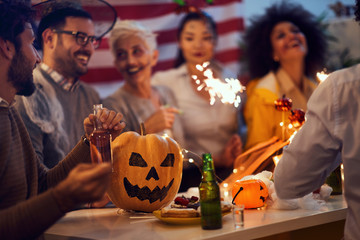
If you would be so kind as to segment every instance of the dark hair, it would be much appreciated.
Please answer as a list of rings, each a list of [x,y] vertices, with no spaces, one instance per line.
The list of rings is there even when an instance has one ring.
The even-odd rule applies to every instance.
[[[280,22],[288,21],[296,25],[305,36],[307,41],[308,51],[307,55],[305,58],[305,75],[309,77],[314,77],[316,73],[324,67],[327,44],[325,35],[318,21],[316,21],[315,16],[306,10],[301,5],[282,2],[281,3],[272,5],[271,7],[267,8],[265,14],[251,19],[251,24],[245,32],[244,40],[246,49],[244,50],[245,58],[248,62],[249,73],[251,78],[259,78],[265,75],[272,70],[276,71],[279,67],[279,63],[273,60],[273,52],[270,37],[270,35],[275,25]]]
[[[70,2],[66,1],[62,2],[55,2],[51,5],[46,8],[44,12],[39,24],[37,32],[37,37],[38,47],[42,48],[42,33],[48,28],[60,28],[64,26],[67,17],[78,17],[92,19],[91,15],[86,11],[80,5],[75,2]]]
[[[197,20],[203,21],[208,24],[213,32],[215,40],[216,38],[217,40],[217,31],[216,24],[209,14],[208,14],[204,12],[190,12],[181,20],[180,25],[177,32],[177,38],[179,42],[180,38],[180,37],[186,23],[190,21]],[[185,61],[183,54],[181,49],[179,47],[178,51],[174,66],[177,67],[184,63]]]
[[[355,15],[355,20],[360,22],[360,0],[356,0]]]
[[[21,41],[18,37],[25,29],[25,23],[31,23],[35,13],[29,6],[23,3],[18,2],[14,3],[4,2],[0,2],[0,37],[4,40],[11,41],[14,45],[16,50],[19,50],[21,46]]]

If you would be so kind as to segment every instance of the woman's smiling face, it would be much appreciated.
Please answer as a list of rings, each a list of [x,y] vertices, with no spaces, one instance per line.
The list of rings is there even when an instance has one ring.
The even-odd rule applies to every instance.
[[[137,36],[130,36],[124,39],[118,39],[114,47],[116,55],[115,56],[115,65],[117,69],[122,75],[127,82],[132,85],[134,84],[138,84],[144,81],[150,81],[151,76],[152,68],[157,62],[157,50],[151,51],[146,44],[144,40]]]
[[[203,63],[212,59],[214,55],[215,42],[215,38],[210,26],[203,21],[199,20],[191,20],[185,24],[184,28],[180,35],[179,42],[179,46],[181,49],[186,62],[194,65]]]
[[[274,27],[271,33],[270,38],[271,43],[273,51],[273,55],[274,61],[282,62],[290,60],[299,59],[299,58],[304,59],[306,55],[308,50],[306,38],[305,36],[297,26],[290,22],[278,22]]]

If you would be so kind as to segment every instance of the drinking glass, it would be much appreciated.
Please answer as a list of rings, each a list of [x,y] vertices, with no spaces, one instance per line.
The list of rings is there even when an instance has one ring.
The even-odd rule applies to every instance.
[[[233,217],[234,225],[236,229],[240,228],[244,226],[244,205],[242,204],[233,204]]]

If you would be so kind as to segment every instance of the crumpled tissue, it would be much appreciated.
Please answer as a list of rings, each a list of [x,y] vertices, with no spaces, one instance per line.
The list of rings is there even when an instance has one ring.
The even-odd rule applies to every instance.
[[[329,198],[332,191],[332,188],[326,184],[322,185],[320,189],[319,193],[311,193],[301,198],[293,199],[280,199],[275,192],[274,183],[271,179],[273,174],[269,171],[264,171],[255,175],[250,175],[243,177],[240,181],[244,180],[255,179],[259,179],[263,181],[268,188],[269,196],[266,201],[267,208],[274,209],[278,209],[289,210],[296,209],[300,208],[308,210],[319,210],[326,205],[326,200]]]

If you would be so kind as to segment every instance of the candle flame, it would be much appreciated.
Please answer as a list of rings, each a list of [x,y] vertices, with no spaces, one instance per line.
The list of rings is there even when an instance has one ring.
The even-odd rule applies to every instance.
[[[321,73],[318,72],[316,75],[320,83],[321,83],[326,80],[327,76],[328,78],[328,74],[327,74],[323,71],[319,72]]]
[[[273,161],[275,165],[276,167],[277,165],[280,160],[280,159],[279,155],[277,155],[273,157]]]
[[[203,76],[207,78],[200,84],[200,80],[195,75],[191,76],[198,86],[197,88],[198,92],[204,88],[209,93],[210,97],[210,104],[212,105],[216,102],[216,97],[220,99],[222,103],[232,104],[237,108],[241,102],[241,98],[239,94],[243,92],[245,88],[238,79],[230,78],[226,78],[224,82],[219,79],[214,78],[212,70],[205,68],[209,66],[209,62],[206,62],[201,65],[196,65],[196,67],[199,71],[203,72]]]

